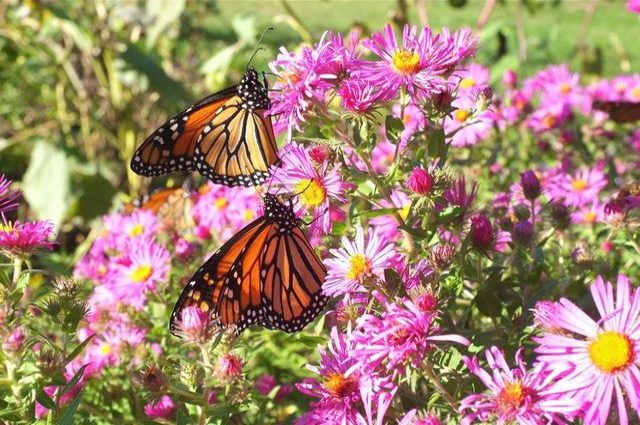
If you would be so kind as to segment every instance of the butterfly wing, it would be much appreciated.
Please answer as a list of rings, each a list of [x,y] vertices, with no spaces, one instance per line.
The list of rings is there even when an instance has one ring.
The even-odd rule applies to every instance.
[[[175,332],[183,308],[194,305],[206,311],[211,311],[212,315],[223,328],[233,326],[237,334],[248,326],[255,325],[292,332],[297,331],[313,320],[326,304],[327,298],[321,293],[321,286],[327,272],[300,228],[285,229],[275,220],[270,220],[263,217],[253,222],[230,240],[197,271],[183,292],[172,314],[170,328]]]
[[[617,123],[628,123],[640,120],[640,102],[618,101],[596,101],[592,104],[594,108],[608,113],[611,120]]]
[[[220,109],[213,118],[210,124],[205,127],[195,148],[196,166],[201,173],[213,182],[231,186],[248,186],[261,184],[267,179],[270,166],[278,162],[277,147],[271,121],[271,117],[266,115],[266,110],[246,108],[241,96],[236,96],[229,99]]]
[[[135,173],[145,176],[154,176],[178,171],[189,172],[195,170],[195,165],[193,157],[198,139],[203,129],[212,119],[215,114],[229,99],[237,94],[237,88],[234,86],[216,93],[198,102],[167,121],[147,138],[136,151],[130,163],[131,168]]]

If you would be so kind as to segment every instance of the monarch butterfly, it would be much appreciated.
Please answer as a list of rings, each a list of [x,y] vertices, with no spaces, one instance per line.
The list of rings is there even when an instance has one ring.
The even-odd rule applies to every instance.
[[[594,108],[608,113],[611,120],[617,123],[625,123],[634,122],[640,120],[640,102],[618,101],[600,101],[598,100],[593,103]]]
[[[130,163],[131,168],[135,173],[145,176],[153,176],[177,171],[190,172],[196,169],[211,181],[229,186],[248,186],[262,184],[269,175],[268,168],[278,162],[277,148],[270,116],[265,115],[271,104],[268,95],[266,77],[262,85],[255,69],[249,68],[237,85],[208,96],[167,121],[147,138],[136,151]]]
[[[198,271],[192,276],[173,309],[170,321],[170,328],[173,333],[179,330],[179,321],[184,307],[195,306],[210,313],[216,322],[223,328],[234,327],[236,335],[249,326],[260,326],[292,332],[299,330],[314,319],[325,306],[328,298],[322,294],[321,287],[327,272],[300,227],[302,220],[296,217],[292,206],[283,204],[273,195],[266,193],[265,198],[265,214],[248,225],[228,241],[202,265]]]
[[[137,208],[145,210],[149,210],[155,213],[161,226],[166,230],[173,230],[180,233],[193,228],[195,224],[192,214],[192,208],[194,204],[193,197],[194,193],[189,184],[186,184],[181,187],[161,189],[149,195],[142,196],[131,203],[124,206],[124,212],[129,215]]]

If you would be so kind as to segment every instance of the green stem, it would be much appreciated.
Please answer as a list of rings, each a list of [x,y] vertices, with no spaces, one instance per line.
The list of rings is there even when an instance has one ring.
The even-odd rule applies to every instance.
[[[22,266],[23,260],[19,258],[15,258],[14,260],[13,267],[13,275],[10,288],[10,292],[14,292],[13,291],[16,287],[22,270]]]
[[[455,399],[444,387],[438,376],[433,369],[431,365],[427,360],[423,364],[423,370],[425,374],[430,380],[433,385],[443,398],[451,407],[455,411],[457,411],[457,405]]]
[[[198,425],[206,425],[206,408],[208,396],[209,387],[206,382],[210,382],[209,375],[212,369],[211,364],[208,348],[206,344],[199,345],[203,361],[203,364],[205,372],[205,377],[203,385],[202,394],[204,405],[200,408]]]

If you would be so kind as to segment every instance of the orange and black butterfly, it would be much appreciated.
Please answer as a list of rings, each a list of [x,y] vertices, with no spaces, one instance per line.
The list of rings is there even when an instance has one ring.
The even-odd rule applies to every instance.
[[[174,308],[170,322],[171,332],[179,331],[182,310],[186,307],[195,306],[210,313],[217,324],[223,328],[233,328],[237,334],[249,326],[260,326],[292,332],[297,331],[313,320],[325,306],[328,298],[322,293],[322,286],[327,272],[300,227],[302,221],[296,217],[292,206],[283,204],[273,195],[265,194],[265,214],[248,225],[228,241],[202,265],[189,281]]]
[[[165,230],[174,231],[180,233],[192,229],[195,225],[192,212],[192,208],[194,204],[194,192],[188,184],[181,187],[161,189],[154,192],[149,195],[142,196],[131,203],[125,205],[123,209],[126,214],[130,214],[136,209],[150,210],[156,215],[161,225]]]
[[[592,103],[594,108],[608,113],[611,120],[617,123],[628,123],[640,120],[640,102],[618,101],[605,101],[597,100]]]
[[[263,85],[260,81],[257,72],[253,69],[248,69],[238,85],[220,91],[198,102],[169,120],[149,136],[136,151],[131,161],[131,168],[135,173],[145,176],[154,176],[178,171],[189,172],[196,170],[213,182],[230,186],[248,186],[262,184],[268,176],[270,166],[278,163],[277,148],[271,118],[266,114],[271,105],[268,95],[266,77]]]

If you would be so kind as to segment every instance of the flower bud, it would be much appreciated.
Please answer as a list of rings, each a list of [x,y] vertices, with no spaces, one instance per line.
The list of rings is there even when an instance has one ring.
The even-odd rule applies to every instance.
[[[276,399],[274,400],[280,400],[285,398],[293,392],[293,385],[291,384],[283,384],[276,394],[274,398]]]
[[[147,416],[151,418],[168,418],[172,416],[175,410],[175,405],[172,399],[167,395],[163,395],[158,401],[149,403],[144,407],[144,411]]]
[[[256,379],[255,383],[255,387],[258,392],[259,393],[266,396],[273,390],[277,384],[276,378],[273,375],[267,374],[261,376]]]
[[[438,301],[437,297],[433,294],[429,292],[425,292],[417,297],[415,300],[415,304],[423,311],[429,313],[435,313],[438,308]]]
[[[210,390],[207,396],[207,404],[210,405],[217,403],[217,395],[215,391],[214,390]]]
[[[539,179],[533,171],[528,170],[520,174],[520,178],[521,184],[525,198],[531,201],[535,200],[540,196],[541,192],[541,187]]]
[[[434,268],[441,271],[446,269],[453,261],[456,253],[455,249],[452,245],[444,243],[446,244],[439,244],[433,247],[431,251],[430,258],[431,263]]]
[[[485,215],[480,214],[471,217],[471,237],[473,246],[481,250],[485,250],[490,248],[493,246],[494,238],[494,234],[493,227],[490,220]]]
[[[319,144],[309,148],[308,153],[311,160],[317,164],[323,164],[329,157],[331,153],[330,148],[324,145]]]
[[[504,72],[502,79],[504,85],[509,88],[515,88],[518,82],[518,77],[516,72],[510,69],[508,69],[508,70]]]
[[[232,381],[240,377],[242,373],[243,369],[242,362],[239,357],[232,353],[228,353],[220,357],[219,357],[216,365],[215,370],[216,377],[222,381]]]
[[[514,214],[518,221],[522,221],[526,220],[530,218],[530,207],[526,205],[522,204],[521,204],[514,206]]]
[[[411,172],[407,181],[407,186],[415,193],[421,195],[425,195],[431,193],[434,185],[434,179],[424,168],[420,167],[415,167]]]
[[[183,262],[188,261],[197,249],[197,244],[190,242],[183,238],[180,238],[175,241],[175,252],[177,257],[179,261]]]
[[[167,379],[165,375],[160,368],[154,365],[150,365],[144,368],[138,379],[144,388],[152,392],[157,393],[162,393],[166,389]]]
[[[512,238],[513,242],[517,245],[526,246],[532,242],[534,234],[534,228],[532,223],[528,220],[523,220],[525,221],[521,221],[515,225],[512,231]]]
[[[446,89],[434,94],[431,98],[431,102],[433,107],[438,113],[447,112],[451,109],[451,105],[453,100],[453,95],[451,89]]]
[[[209,340],[213,335],[215,333],[216,329],[211,319],[210,313],[202,310],[196,306],[191,306],[183,309],[181,313],[181,319],[179,325],[179,333],[189,342],[200,344],[202,344]]]
[[[560,229],[564,229],[568,228],[571,221],[571,216],[569,208],[561,201],[554,201],[551,205],[551,216],[555,226]]]
[[[558,316],[558,303],[551,301],[537,301],[533,310],[534,316],[534,325],[548,332],[552,332],[559,327],[556,324]]]
[[[3,350],[7,353],[19,353],[23,347],[26,339],[26,336],[22,328],[18,327],[10,334],[4,338],[2,345]]]
[[[477,113],[483,112],[488,109],[491,104],[493,97],[493,89],[489,86],[484,86],[479,92],[476,101],[475,107]]]

